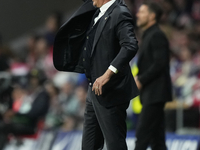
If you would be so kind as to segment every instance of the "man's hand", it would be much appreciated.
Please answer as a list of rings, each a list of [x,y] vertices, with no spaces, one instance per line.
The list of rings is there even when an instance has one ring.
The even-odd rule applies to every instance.
[[[138,80],[138,76],[136,76],[135,79],[136,84],[139,90],[143,89],[142,88],[142,85],[140,81]]]
[[[112,72],[109,68],[103,75],[96,79],[96,80],[93,85],[92,90],[93,91],[95,91],[95,94],[99,96],[102,95],[102,89],[103,85],[104,85],[109,81],[111,77],[114,73],[115,72]]]

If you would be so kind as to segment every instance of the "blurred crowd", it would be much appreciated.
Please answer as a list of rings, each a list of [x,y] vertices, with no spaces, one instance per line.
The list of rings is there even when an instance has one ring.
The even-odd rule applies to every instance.
[[[54,68],[52,59],[53,51],[53,44],[56,33],[63,22],[63,15],[58,12],[53,12],[48,17],[44,23],[44,30],[41,32],[33,32],[26,40],[26,44],[21,48],[20,53],[15,51],[15,49],[11,49],[3,43],[3,37],[0,37],[0,123],[0,131],[1,129],[1,124],[23,124],[37,128],[37,123],[41,121],[44,123],[43,128],[49,130],[59,129],[64,131],[77,130],[82,130],[83,117],[88,84],[85,75],[65,72],[59,72]],[[184,112],[184,126],[199,128],[200,123],[199,111],[200,101],[200,0],[155,0],[163,6],[164,14],[160,26],[167,36],[170,42],[171,58],[171,77],[173,84],[174,101],[166,105],[166,115],[167,131],[176,131],[176,109],[180,107],[179,102],[181,102]],[[143,0],[126,0],[127,4],[134,17]],[[142,33],[136,28],[137,37],[139,42]],[[42,99],[37,97],[42,97]]]
[[[58,12],[52,12],[46,20],[43,31],[41,32],[32,33],[26,40],[26,44],[21,48],[20,53],[10,49],[2,43],[0,47],[0,132],[2,131],[10,130],[4,133],[7,137],[10,134],[33,134],[39,123],[43,122],[43,129],[52,130],[60,129],[64,131],[78,130],[82,129],[83,116],[84,112],[87,87],[85,76],[71,73],[58,72],[54,67],[52,58],[53,52],[53,44],[55,35],[62,22],[62,15]],[[0,134],[0,144],[3,140],[4,136]],[[24,132],[26,127],[31,127],[28,132]]]

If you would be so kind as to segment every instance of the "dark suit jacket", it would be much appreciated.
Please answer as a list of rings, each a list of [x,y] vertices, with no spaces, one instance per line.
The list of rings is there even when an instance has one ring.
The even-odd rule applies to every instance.
[[[107,11],[101,19],[98,26],[93,45],[91,56],[91,73],[92,83],[99,77],[103,75],[110,65],[112,65],[117,68],[119,72],[113,76],[107,84],[103,86],[103,93],[101,96],[97,96],[97,98],[102,105],[107,106],[111,106],[121,104],[131,100],[133,98],[138,95],[138,91],[130,69],[129,62],[135,55],[138,49],[137,42],[134,32],[133,23],[132,17],[126,6],[121,0],[117,0]],[[73,72],[84,73],[84,69],[82,63],[82,56],[83,46],[86,36],[86,32],[92,20],[93,15],[96,10],[91,0],[87,0],[78,10],[60,29],[57,34],[55,39],[54,48],[53,59],[55,68],[61,71],[69,71]]]
[[[155,24],[146,30],[143,35],[140,50],[138,61],[138,66],[139,70],[138,77],[139,81],[141,82],[143,86],[140,93],[141,100],[143,104],[154,103],[172,101],[171,82],[169,71],[169,46],[168,41],[166,37],[162,31],[159,28],[157,24]]]
[[[26,113],[16,113],[14,117],[13,118],[13,122],[17,123],[18,124],[22,124],[34,127],[36,127],[38,121],[43,117],[45,117],[45,116],[48,111],[50,100],[48,93],[45,90],[41,89],[37,94],[36,92],[36,96],[31,105],[31,109]]]

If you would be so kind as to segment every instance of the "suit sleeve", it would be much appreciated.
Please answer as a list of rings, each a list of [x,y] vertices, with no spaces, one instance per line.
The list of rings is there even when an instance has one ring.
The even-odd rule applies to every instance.
[[[146,84],[151,81],[158,77],[166,68],[168,66],[169,60],[169,53],[168,42],[166,38],[161,32],[158,32],[154,34],[150,42],[150,44],[152,52],[153,58],[153,62],[149,68],[147,69],[145,73],[138,76],[139,81],[143,84],[142,85]]]
[[[118,70],[120,70],[125,65],[127,65],[136,54],[138,49],[138,43],[135,36],[134,31],[132,16],[128,13],[127,12],[125,13],[120,14],[118,18],[118,22],[116,30],[116,35],[119,41],[121,48],[119,52],[110,65],[111,65],[117,69]]]

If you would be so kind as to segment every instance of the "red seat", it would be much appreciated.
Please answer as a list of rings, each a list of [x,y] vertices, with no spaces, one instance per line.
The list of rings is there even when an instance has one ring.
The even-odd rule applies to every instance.
[[[39,120],[37,124],[37,128],[35,133],[31,135],[24,135],[16,136],[19,138],[25,138],[34,139],[38,139],[41,132],[44,127],[44,120]]]

